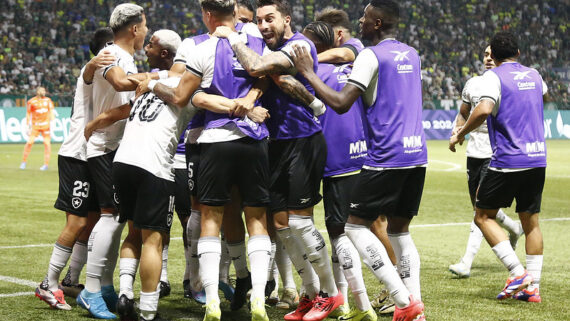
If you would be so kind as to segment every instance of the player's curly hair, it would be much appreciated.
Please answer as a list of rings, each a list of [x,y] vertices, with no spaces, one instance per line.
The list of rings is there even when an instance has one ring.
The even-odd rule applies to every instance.
[[[310,23],[304,28],[304,32],[309,32],[313,34],[321,41],[323,45],[329,48],[334,46],[334,33],[331,25],[325,22],[321,21],[315,21]]]
[[[508,31],[500,31],[493,36],[490,42],[491,50],[492,54],[495,59],[499,61],[503,61],[506,59],[517,56],[519,52],[519,48],[518,43],[516,36],[512,33]]]

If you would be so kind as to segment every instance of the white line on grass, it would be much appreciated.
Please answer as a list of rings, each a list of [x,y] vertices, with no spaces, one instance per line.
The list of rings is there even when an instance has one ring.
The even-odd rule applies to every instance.
[[[31,244],[29,245],[10,246],[0,246],[0,249],[14,249],[25,248],[44,247],[51,247],[55,244]]]
[[[28,286],[34,288],[38,287],[38,283],[33,281],[26,280],[13,277],[0,275],[0,281],[3,281],[20,285]]]
[[[456,171],[461,169],[462,168],[461,165],[456,163],[444,161],[433,159],[429,159],[428,162],[428,170],[433,171],[445,171],[447,172],[452,171]],[[450,166],[449,168],[441,169],[434,169],[429,166],[429,163],[438,163]]]
[[[27,296],[34,295],[34,292],[15,292],[17,293],[0,294],[0,298],[16,297],[21,296]]]

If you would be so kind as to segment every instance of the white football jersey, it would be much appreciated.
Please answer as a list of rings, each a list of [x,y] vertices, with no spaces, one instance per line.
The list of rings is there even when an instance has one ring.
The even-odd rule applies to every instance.
[[[492,154],[492,149],[490,143],[486,121],[484,123],[470,133],[467,144],[466,153],[467,157],[477,158],[481,159],[486,158],[491,158]],[[479,94],[484,81],[481,76],[476,76],[467,81],[462,92],[462,98],[463,102],[471,106],[471,113],[479,102],[480,98]]]
[[[83,74],[86,67],[83,67],[77,81],[69,126],[69,133],[60,148],[58,154],[62,156],[74,158],[79,160],[86,161],[86,141],[84,135],[84,129],[87,122],[91,120],[92,102],[92,94],[93,84],[86,84],[83,79]]]
[[[152,93],[148,92],[140,97],[135,101],[126,124],[122,141],[115,156],[114,161],[139,167],[162,179],[174,181],[174,156],[180,134],[197,109],[190,107],[180,108],[168,105]],[[169,78],[158,81],[172,88],[176,88],[181,78]]]
[[[114,44],[104,48],[103,50],[109,50],[117,59],[114,63],[104,68],[99,69],[95,72],[93,83],[93,117],[97,117],[100,114],[108,110],[128,103],[130,98],[134,97],[135,91],[123,92],[117,92],[105,77],[108,71],[115,67],[122,68],[126,75],[135,74],[138,72],[132,55],[118,46]],[[121,120],[106,128],[95,131],[91,137],[87,145],[87,158],[90,158],[107,154],[117,149],[122,137],[125,125],[125,121]]]

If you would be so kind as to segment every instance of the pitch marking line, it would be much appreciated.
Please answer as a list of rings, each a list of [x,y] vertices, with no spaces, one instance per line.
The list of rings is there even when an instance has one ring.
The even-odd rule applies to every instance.
[[[0,298],[18,297],[21,296],[29,296],[34,295],[34,292],[15,292],[17,293],[0,294]]]
[[[428,159],[428,170],[433,171],[441,171],[448,172],[460,170],[462,167],[461,165],[453,162],[444,161],[433,159]],[[441,169],[434,169],[429,166],[430,163],[433,163],[446,165],[450,166],[449,168]]]
[[[0,275],[0,281],[4,281],[10,283],[36,288],[39,284],[33,281],[21,279],[13,277],[6,276]],[[34,295],[34,292],[17,292],[15,293],[4,293],[0,294],[0,298],[16,297],[21,296],[25,296]]]

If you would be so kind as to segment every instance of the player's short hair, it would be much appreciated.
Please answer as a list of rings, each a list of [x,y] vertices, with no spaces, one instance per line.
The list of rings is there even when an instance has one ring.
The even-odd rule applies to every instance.
[[[144,13],[144,9],[140,6],[130,3],[123,3],[114,8],[109,21],[109,25],[115,34],[125,28],[127,28],[134,24],[142,23]]]
[[[107,27],[103,27],[96,30],[93,35],[89,43],[90,50],[93,55],[97,55],[101,49],[103,49],[108,42],[112,42],[114,38],[114,34],[111,28]]]
[[[158,43],[160,46],[168,51],[172,54],[175,55],[180,44],[182,40],[180,36],[175,32],[171,30],[165,29],[160,29],[152,34],[158,39]]]
[[[327,47],[334,47],[334,33],[331,25],[325,22],[321,21],[315,21],[310,23],[304,28],[304,32],[310,32],[318,38],[321,43]]]
[[[234,0],[200,0],[200,4],[202,8],[206,11],[212,12],[216,14],[226,15],[233,14],[235,9],[236,1]]]
[[[346,29],[350,31],[352,30],[352,25],[348,15],[345,11],[331,7],[326,7],[315,15],[315,21],[321,21],[325,22],[329,24],[334,28],[338,28],[340,27]]]
[[[254,8],[252,3],[251,0],[238,0],[237,3],[239,7],[244,7],[248,9],[250,11],[254,12]]]
[[[256,4],[258,8],[265,6],[275,5],[278,12],[279,11],[282,15],[283,16],[291,16],[291,7],[290,3],[286,0],[257,0]]]
[[[396,27],[400,17],[400,11],[398,3],[392,0],[371,0],[370,3],[371,6],[381,11],[383,16],[382,23],[384,30],[388,30],[392,29]]]
[[[519,48],[517,38],[514,34],[508,31],[500,31],[493,36],[490,42],[491,51],[494,58],[499,61],[502,61],[508,58],[515,57],[519,54]]]

